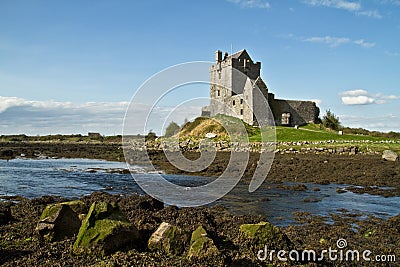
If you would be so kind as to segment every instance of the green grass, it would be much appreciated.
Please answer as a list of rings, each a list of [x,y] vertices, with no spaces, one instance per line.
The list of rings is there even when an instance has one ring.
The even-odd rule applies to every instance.
[[[329,140],[342,141],[351,141],[368,140],[372,141],[393,140],[393,139],[378,137],[359,135],[352,135],[348,134],[340,135],[336,132],[334,132],[324,129],[319,129],[319,125],[307,125],[298,129],[286,127],[278,126],[276,128],[276,133],[277,141],[287,142],[300,141],[325,141]]]
[[[362,152],[371,151],[381,152],[387,149],[400,153],[400,139],[392,138],[379,137],[368,135],[345,134],[340,135],[336,132],[324,128],[316,124],[309,124],[298,128],[278,126],[275,127],[276,135],[276,142],[293,142],[290,144],[279,144],[277,148],[289,148],[291,147],[297,150],[308,147],[312,148],[318,146],[318,147],[333,148],[342,147],[357,146]],[[260,130],[249,133],[249,142],[261,142],[261,132]],[[271,141],[271,131],[266,131],[267,135],[266,141]],[[303,142],[305,141],[309,142],[309,144],[305,144],[297,145],[292,143],[299,142]],[[315,142],[322,142],[318,144],[312,144]],[[333,142],[326,142],[328,141],[335,141]]]
[[[336,132],[330,130],[324,129],[320,129],[320,126],[315,124],[308,124],[297,129],[290,127],[276,126],[276,141],[281,142],[294,142],[307,141],[311,142],[320,141],[326,141],[330,140],[347,142],[345,141],[355,141],[368,140],[374,142],[384,141],[389,140],[395,140],[397,139],[379,137],[360,135],[348,134],[340,135]],[[261,142],[261,134],[259,130],[249,137],[250,141],[255,142]]]

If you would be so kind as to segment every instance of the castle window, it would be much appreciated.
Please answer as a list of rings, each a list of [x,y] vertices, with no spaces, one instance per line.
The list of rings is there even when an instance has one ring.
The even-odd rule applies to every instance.
[[[235,100],[233,100],[233,106],[235,106]]]
[[[243,115],[243,109],[240,109],[240,115]]]
[[[240,99],[240,104],[243,104],[243,99]]]
[[[281,123],[283,125],[290,125],[291,121],[291,113],[287,112],[283,113],[282,112]]]
[[[220,96],[220,90],[217,90],[217,95]]]

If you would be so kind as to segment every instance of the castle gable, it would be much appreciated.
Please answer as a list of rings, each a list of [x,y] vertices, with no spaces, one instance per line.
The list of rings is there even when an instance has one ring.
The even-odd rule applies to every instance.
[[[240,61],[244,60],[248,60],[252,62],[252,59],[251,58],[245,49],[244,49],[240,51],[235,53],[230,56],[227,57],[227,59],[231,58],[236,59]]]

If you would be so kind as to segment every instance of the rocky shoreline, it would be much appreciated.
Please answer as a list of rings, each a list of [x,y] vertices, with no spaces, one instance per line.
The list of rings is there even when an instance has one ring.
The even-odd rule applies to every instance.
[[[345,239],[349,249],[370,250],[376,255],[396,255],[400,259],[400,214],[387,220],[374,217],[365,218],[362,214],[353,213],[343,209],[327,217],[314,216],[300,211],[295,214],[298,224],[285,227],[278,227],[268,224],[268,218],[251,215],[239,216],[231,214],[222,207],[180,208],[170,206],[166,207],[161,203],[147,196],[134,195],[125,197],[103,193],[95,193],[79,199],[81,210],[71,217],[78,218],[80,226],[94,203],[108,203],[99,205],[118,210],[118,217],[136,229],[138,234],[135,243],[128,242],[106,253],[77,253],[73,248],[79,234],[75,232],[58,240],[46,240],[39,229],[46,229],[57,220],[45,216],[43,211],[50,205],[71,200],[54,197],[44,197],[37,199],[26,199],[22,197],[15,197],[9,202],[0,202],[0,265],[5,266],[159,266],[268,266],[272,264],[280,266],[354,266],[361,262],[334,261],[325,258],[321,261],[295,261],[283,262],[274,257],[273,261],[257,259],[257,253],[267,245],[270,249],[295,249],[300,251],[313,249],[319,253],[325,249],[336,248],[336,240]],[[382,158],[380,153],[359,153],[350,147],[349,150],[339,151],[298,150],[276,151],[274,160],[267,178],[271,183],[296,182],[297,186],[292,187],[294,191],[303,189],[302,183],[329,184],[345,184],[344,189],[360,194],[364,193],[382,195],[386,197],[400,196],[400,161],[387,161]],[[88,158],[123,161],[124,157],[122,146],[118,143],[96,143],[84,144],[74,143],[28,142],[9,142],[2,144],[0,151],[1,159],[11,159],[23,155],[24,158]],[[219,151],[213,163],[205,171],[194,173],[186,173],[174,167],[167,160],[164,153],[157,149],[149,149],[149,156],[153,165],[166,173],[217,176],[223,172],[230,158],[230,151]],[[167,230],[158,234],[162,240],[166,233],[176,232],[177,236],[185,236],[180,244],[172,242],[172,247],[179,246],[179,253],[170,253],[171,245],[166,250],[164,242],[149,246],[151,236],[156,234],[160,227]],[[252,152],[242,181],[249,184],[259,159],[260,153]],[[210,253],[202,252],[193,257],[193,251],[191,239],[193,235],[203,237],[199,247],[209,249]],[[200,152],[190,149],[182,153],[189,159],[194,160],[200,156]],[[399,259],[381,266],[398,266]],[[376,262],[362,262],[365,266],[375,266]],[[41,220],[45,222],[44,228],[38,227]],[[255,238],[254,232],[266,238]],[[115,216],[107,213],[103,219]],[[140,164],[140,157],[136,163]]]
[[[331,215],[332,223],[326,222],[328,218],[315,216],[301,212],[295,213],[299,225],[284,227],[277,227],[268,223],[266,218],[251,215],[237,216],[231,214],[221,207],[179,208],[171,206],[165,207],[159,202],[147,196],[132,195],[127,197],[122,197],[105,193],[95,193],[72,202],[71,208],[81,214],[82,225],[92,220],[93,225],[102,220],[126,220],[126,224],[137,232],[133,242],[127,242],[104,253],[97,253],[99,246],[84,246],[84,252],[77,252],[76,245],[81,233],[58,237],[57,239],[47,239],[38,230],[39,222],[51,222],[49,209],[70,200],[53,197],[44,197],[36,199],[22,199],[17,203],[0,203],[0,255],[0,265],[5,266],[171,266],[269,266],[273,264],[277,266],[335,266],[376,265],[362,259],[358,262],[334,260],[325,257],[321,260],[301,261],[280,261],[276,256],[271,260],[257,257],[257,253],[266,248],[280,250],[315,250],[318,255],[325,249],[337,249],[337,239],[346,240],[347,244],[346,249],[363,251],[368,249],[372,251],[370,258],[376,255],[400,255],[400,215],[385,220],[372,217],[363,220],[360,214],[351,213],[344,209],[340,211],[340,215]],[[118,217],[102,207],[115,207]],[[398,262],[390,262],[386,266],[398,266]],[[53,218],[54,225],[61,225],[58,221]],[[57,228],[58,232],[62,232],[64,228]],[[154,242],[154,235],[158,236]],[[62,213],[58,211],[57,216]]]
[[[382,159],[382,153],[360,153],[356,147],[340,148],[333,149],[325,148],[310,149],[304,148],[300,149],[288,148],[284,150],[276,151],[270,172],[268,173],[267,180],[273,183],[290,182],[307,182],[319,184],[327,184],[331,183],[358,186],[362,188],[349,188],[352,192],[375,194],[386,196],[400,196],[400,165],[398,160],[393,162]],[[124,153],[120,143],[64,143],[42,142],[2,142],[0,152],[0,159],[11,159],[22,155],[26,158],[84,158],[101,159],[113,161],[124,161]],[[214,162],[205,170],[198,172],[185,172],[174,167],[167,159],[162,150],[157,149],[149,143],[148,154],[152,164],[159,170],[171,174],[180,174],[217,177],[225,170],[230,158],[230,151],[222,151],[217,152]],[[251,179],[259,159],[259,152],[250,152],[250,157],[243,179],[248,183]],[[193,161],[201,155],[193,148],[183,152],[184,156]],[[139,165],[145,163],[137,147],[138,156],[129,163]],[[127,169],[120,171],[126,173]]]

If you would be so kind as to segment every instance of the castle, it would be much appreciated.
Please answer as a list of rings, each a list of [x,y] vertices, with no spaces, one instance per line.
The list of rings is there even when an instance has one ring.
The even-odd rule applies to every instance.
[[[215,64],[210,67],[210,105],[202,108],[202,116],[212,117],[218,114],[222,114],[237,117],[251,125],[260,125],[254,114],[260,114],[265,117],[271,117],[271,112],[274,118],[264,118],[268,125],[274,124],[288,126],[302,125],[308,123],[315,123],[319,115],[319,110],[315,102],[309,101],[275,99],[275,95],[268,92],[268,88],[260,76],[261,62],[254,63],[245,49],[230,55],[226,52],[222,58],[222,51],[218,50],[215,57]],[[272,112],[260,110],[266,107],[265,102],[266,100]],[[256,86],[260,89],[262,96],[256,94]]]

